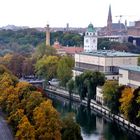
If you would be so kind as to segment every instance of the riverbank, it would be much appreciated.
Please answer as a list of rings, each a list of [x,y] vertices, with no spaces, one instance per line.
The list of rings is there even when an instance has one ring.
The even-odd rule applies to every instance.
[[[134,124],[133,124],[126,120],[122,117],[114,114],[110,112],[110,110],[106,107],[99,104],[96,101],[92,100],[91,99],[91,103],[90,105],[92,110],[96,111],[96,112],[101,114],[109,119],[109,120],[114,121],[118,124],[123,128],[140,136],[140,127],[139,127]],[[69,96],[69,95],[68,91],[67,91],[63,89],[59,89],[61,88],[50,86],[46,86],[48,87],[44,90],[52,93],[55,95],[61,96],[65,98],[70,99]],[[82,100],[82,101],[81,103],[79,95],[73,94],[72,96],[72,100],[80,103],[84,105],[85,106],[87,106],[87,100]]]
[[[2,111],[1,110],[0,108],[0,140],[14,140],[12,133],[5,119],[4,120],[4,115]]]

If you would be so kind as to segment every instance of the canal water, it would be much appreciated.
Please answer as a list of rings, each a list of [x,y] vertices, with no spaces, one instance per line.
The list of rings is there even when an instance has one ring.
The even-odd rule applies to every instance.
[[[69,113],[74,113],[75,119],[76,122],[80,125],[82,134],[83,140],[140,140],[140,137],[135,135],[136,134],[131,133],[126,130],[125,130],[118,125],[114,122],[109,121],[109,120],[101,115],[96,113],[97,112],[88,109],[84,106],[79,104],[79,103],[74,102],[70,102],[70,101],[62,97],[56,96],[52,96],[51,94],[51,97],[50,97],[53,102],[53,106],[60,112],[61,116],[62,117],[63,117]]]

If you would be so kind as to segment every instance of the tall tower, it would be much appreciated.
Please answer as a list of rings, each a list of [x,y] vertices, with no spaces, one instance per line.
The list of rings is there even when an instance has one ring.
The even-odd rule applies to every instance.
[[[107,35],[111,35],[112,27],[112,18],[111,5],[109,5],[108,19],[107,22]]]
[[[96,50],[97,50],[97,33],[94,28],[92,24],[90,24],[89,23],[88,28],[85,34],[84,39],[84,51],[87,52],[92,52]]]
[[[49,45],[50,47],[50,31],[49,24],[47,24],[46,31],[46,46],[48,46]]]

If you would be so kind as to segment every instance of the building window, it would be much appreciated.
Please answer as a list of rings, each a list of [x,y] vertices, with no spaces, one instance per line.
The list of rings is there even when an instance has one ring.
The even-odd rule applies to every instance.
[[[119,77],[122,78],[123,76],[123,74],[119,74]]]

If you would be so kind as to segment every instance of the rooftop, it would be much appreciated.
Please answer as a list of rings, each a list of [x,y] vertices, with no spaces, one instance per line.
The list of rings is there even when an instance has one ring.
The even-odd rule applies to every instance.
[[[132,65],[128,66],[121,66],[120,69],[122,69],[130,71],[140,72],[140,66],[135,66]]]
[[[98,51],[88,52],[83,52],[79,54],[88,55],[96,56],[105,57],[128,57],[126,56],[131,57],[138,57],[139,55],[140,54],[136,54],[127,52],[123,52],[112,50],[96,50]]]
[[[88,27],[87,31],[90,32],[95,32],[95,30],[93,26],[94,25],[90,23],[88,26]]]

